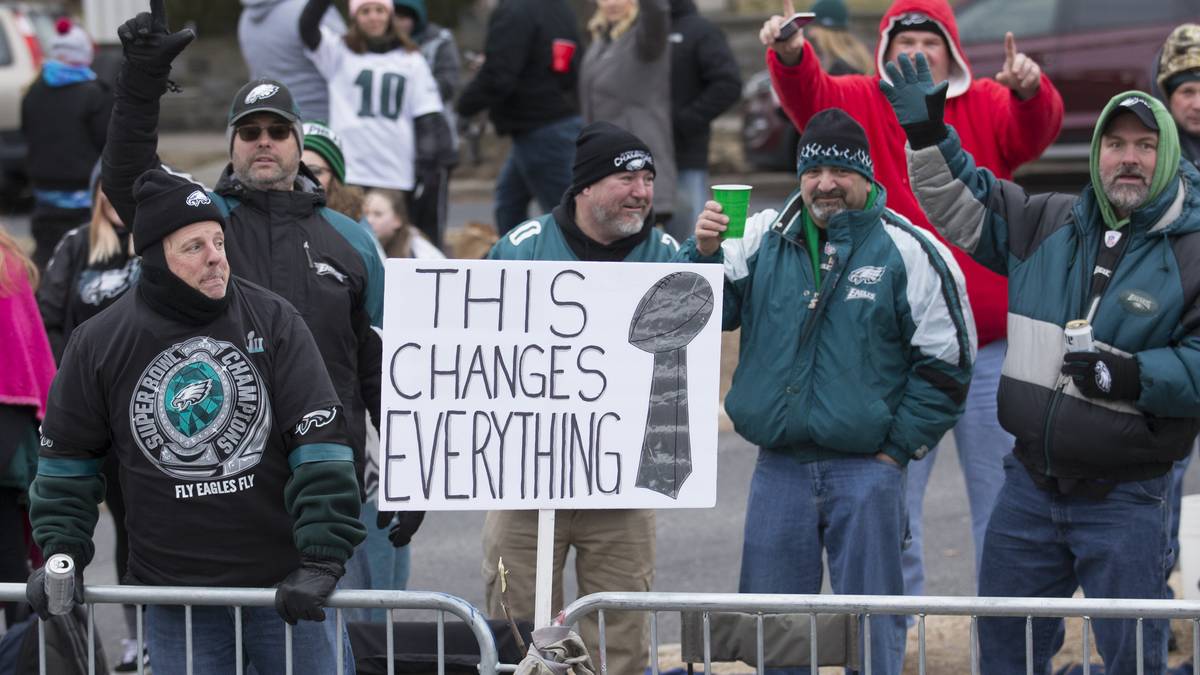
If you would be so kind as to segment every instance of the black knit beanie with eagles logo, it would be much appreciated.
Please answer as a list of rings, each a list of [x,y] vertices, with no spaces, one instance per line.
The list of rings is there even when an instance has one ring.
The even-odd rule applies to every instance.
[[[140,255],[151,245],[161,240],[170,234],[192,223],[214,221],[225,227],[225,218],[201,185],[159,169],[153,169],[147,171],[136,179],[133,190],[134,197],[137,202],[133,225],[135,251]]]
[[[657,173],[649,147],[635,135],[613,124],[606,122],[594,122],[584,127],[577,138],[575,160],[573,168],[572,184],[568,192],[568,196],[579,194],[584,189],[612,174],[624,171],[648,170],[653,174]]]
[[[817,166],[837,166],[852,170],[862,175],[870,182],[874,182],[873,167],[868,140],[861,125],[840,108],[828,108],[818,113],[811,118],[799,142],[797,152],[797,175],[801,175],[810,168]]]
[[[142,277],[137,286],[139,295],[155,312],[173,320],[192,326],[206,325],[217,318],[227,308],[234,279],[230,277],[225,296],[219,299],[212,299],[187,284],[169,269],[162,244],[163,239],[172,233],[194,223],[215,221],[224,229],[226,225],[224,217],[202,186],[162,170],[152,169],[139,176],[134,185],[133,193],[137,203],[133,225],[134,250],[142,257]]]

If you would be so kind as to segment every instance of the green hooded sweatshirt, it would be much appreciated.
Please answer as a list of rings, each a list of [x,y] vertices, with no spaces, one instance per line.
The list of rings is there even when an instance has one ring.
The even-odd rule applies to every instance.
[[[1152,111],[1159,128],[1159,142],[1157,152],[1157,160],[1151,180],[1149,193],[1144,203],[1150,203],[1163,193],[1177,175],[1181,152],[1178,132],[1172,116],[1162,103],[1153,97],[1140,91],[1132,90],[1114,96],[1104,108],[1095,126],[1090,153],[1090,173],[1091,181],[1104,222],[1111,229],[1119,229],[1128,223],[1129,218],[1119,219],[1105,192],[1100,174],[1099,161],[1103,132],[1111,118],[1119,112],[1123,102],[1130,97],[1136,97],[1145,103]]]

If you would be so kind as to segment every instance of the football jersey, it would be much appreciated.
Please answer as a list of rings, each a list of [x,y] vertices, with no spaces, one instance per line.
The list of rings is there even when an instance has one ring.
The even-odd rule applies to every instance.
[[[328,82],[330,105],[330,127],[341,137],[346,163],[346,184],[411,191],[415,182],[415,141],[413,120],[426,114],[444,111],[435,80],[421,52],[395,49],[385,53],[355,53],[348,48],[341,37],[323,27],[321,41],[316,50],[305,52]]]

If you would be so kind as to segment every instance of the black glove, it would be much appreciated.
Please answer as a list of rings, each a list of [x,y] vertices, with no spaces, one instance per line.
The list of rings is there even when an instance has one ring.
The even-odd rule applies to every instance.
[[[278,584],[275,599],[275,607],[280,616],[288,623],[294,625],[300,620],[324,621],[325,617],[323,605],[344,573],[344,567],[341,563],[328,559],[322,559],[304,556],[301,565]]]
[[[377,516],[376,525],[378,529],[384,529],[394,520],[395,522],[390,529],[388,537],[392,544],[398,548],[408,545],[422,523],[426,512],[402,511],[400,512],[380,512]]]
[[[1085,396],[1110,400],[1122,400],[1135,401],[1140,397],[1141,389],[1139,367],[1135,358],[1101,352],[1077,351],[1065,353],[1061,372],[1072,377],[1076,385]]]
[[[41,620],[50,620],[53,616],[49,610],[49,600],[45,590],[45,570],[44,566],[32,572],[27,581],[26,590],[26,599]],[[73,601],[75,605],[82,605],[84,601],[84,583],[82,570],[77,566],[75,572],[75,577]]]
[[[122,80],[125,89],[137,96],[150,100],[159,98],[167,87],[167,79],[174,59],[196,36],[189,28],[171,34],[167,27],[165,0],[150,0],[151,12],[143,12],[122,24],[118,29],[118,36],[122,44],[127,68],[123,69]]]
[[[894,109],[898,120],[905,132],[913,149],[918,149],[935,145],[946,137],[947,133],[943,118],[948,86],[948,81],[934,84],[925,54],[917,53],[915,67],[907,54],[901,54],[897,59],[899,66],[892,62],[885,63],[885,67],[890,83],[883,79],[879,80],[879,86]]]

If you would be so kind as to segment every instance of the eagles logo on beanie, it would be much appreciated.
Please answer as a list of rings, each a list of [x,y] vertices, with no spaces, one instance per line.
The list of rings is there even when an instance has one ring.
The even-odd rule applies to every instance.
[[[872,160],[866,135],[861,125],[840,108],[828,108],[818,113],[811,118],[798,144],[797,157],[797,174],[801,175],[810,168],[817,166],[838,166],[858,172],[870,182],[874,181]]]
[[[215,221],[225,228],[225,218],[201,185],[158,169],[145,171],[135,182],[133,191],[136,205],[133,227],[135,251],[140,255],[149,247],[176,231],[196,222]]]
[[[613,124],[606,122],[593,122],[582,129],[576,141],[576,152],[571,185],[568,194],[574,196],[593,184],[612,174],[624,171],[631,172],[647,170],[656,175],[656,169],[649,147],[635,135]]]

